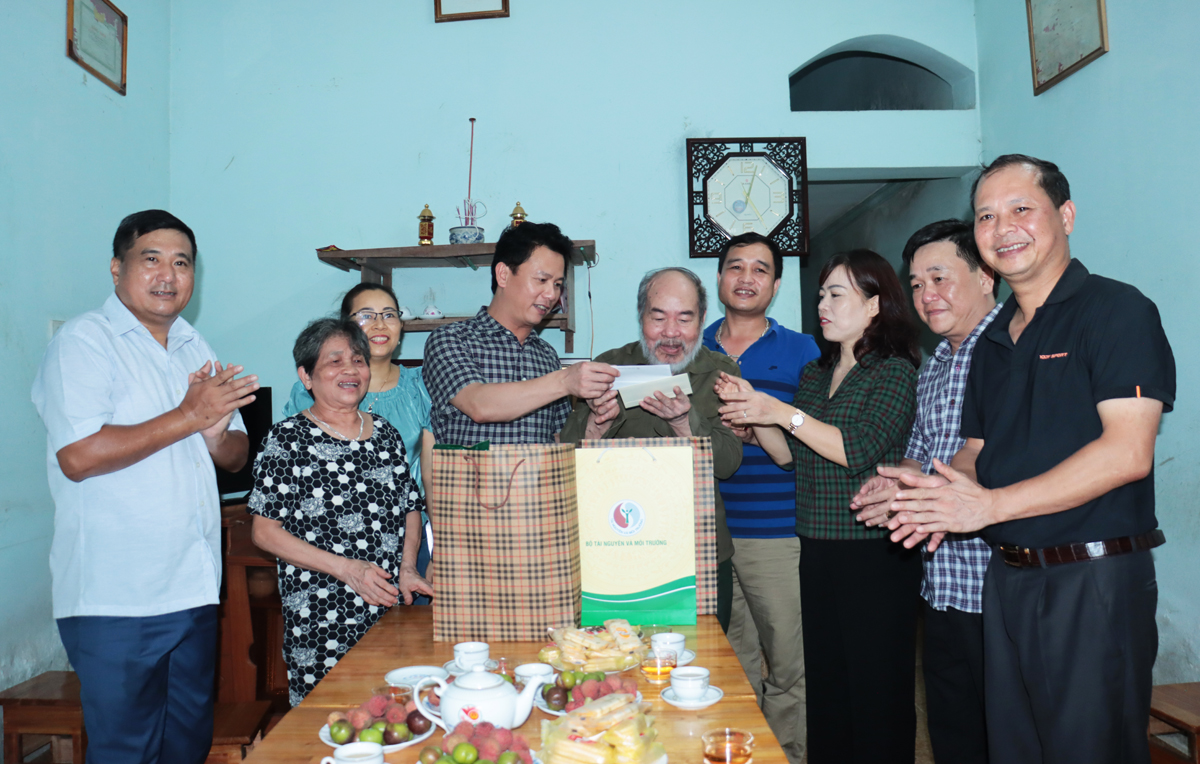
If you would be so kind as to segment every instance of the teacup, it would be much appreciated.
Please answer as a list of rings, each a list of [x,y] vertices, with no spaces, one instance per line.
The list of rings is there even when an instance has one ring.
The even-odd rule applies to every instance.
[[[682,657],[686,641],[685,635],[675,632],[664,632],[651,635],[651,646],[655,649],[667,649],[672,650]]]
[[[682,700],[697,700],[704,696],[709,687],[710,681],[710,672],[707,668],[686,666],[675,669],[671,674],[670,683],[676,697]]]
[[[327,756],[321,760],[321,764],[384,764],[383,746],[373,742],[354,742],[342,745],[335,750],[333,757]]]
[[[460,670],[467,671],[477,665],[486,664],[489,658],[489,645],[485,642],[463,642],[455,645],[453,649],[456,664]]]
[[[524,685],[528,685],[534,678],[540,678],[546,682],[550,681],[554,673],[553,667],[548,664],[542,663],[529,663],[516,666],[514,670],[514,679]]]

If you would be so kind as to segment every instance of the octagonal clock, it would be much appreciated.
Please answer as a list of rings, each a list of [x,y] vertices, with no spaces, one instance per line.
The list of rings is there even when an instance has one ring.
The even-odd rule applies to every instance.
[[[785,255],[800,256],[804,265],[808,255],[807,174],[805,138],[724,138],[687,140],[690,257],[716,257],[724,243],[734,236],[749,232],[756,232],[774,240]]]

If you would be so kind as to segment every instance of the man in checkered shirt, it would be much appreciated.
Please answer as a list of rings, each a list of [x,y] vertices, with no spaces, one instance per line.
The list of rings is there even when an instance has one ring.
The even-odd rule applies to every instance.
[[[494,444],[554,443],[570,411],[568,394],[583,399],[594,399],[609,390],[618,370],[606,364],[583,362],[563,369],[555,350],[534,331],[559,303],[566,266],[574,246],[556,225],[526,222],[506,230],[498,241],[491,267],[493,300],[473,318],[440,327],[432,333],[425,347],[423,378],[432,400],[431,422],[436,442],[467,446],[486,440]]]
[[[852,501],[852,508],[862,510],[857,518],[872,526],[884,523],[896,489],[895,469],[932,474],[934,458],[946,464],[965,443],[960,434],[962,400],[975,342],[1002,307],[994,299],[1000,283],[980,258],[971,223],[948,219],[925,226],[910,237],[902,256],[909,269],[915,309],[923,322],[943,338],[921,372],[918,384],[918,412],[902,464],[867,482]],[[963,764],[988,761],[983,688],[983,660],[982,586],[992,548],[975,534],[949,534],[934,553],[925,553],[922,596],[926,601],[923,663],[928,707],[928,725],[935,759]]]

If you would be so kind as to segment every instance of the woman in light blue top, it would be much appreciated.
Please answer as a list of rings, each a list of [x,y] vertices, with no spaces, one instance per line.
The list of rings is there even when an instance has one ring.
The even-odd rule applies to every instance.
[[[431,399],[425,387],[419,367],[411,369],[393,363],[391,357],[398,345],[403,331],[395,294],[388,286],[362,283],[353,287],[344,296],[341,307],[341,318],[354,320],[362,329],[369,343],[371,375],[368,391],[358,407],[362,410],[384,418],[398,431],[405,446],[412,475],[424,493],[426,485],[421,473],[421,457],[423,448],[432,448],[433,439],[430,423]],[[311,407],[314,399],[301,382],[296,382],[283,412],[286,418]],[[429,557],[428,543],[422,542],[417,563],[418,572],[425,576]],[[421,596],[416,604],[428,604],[428,598]]]

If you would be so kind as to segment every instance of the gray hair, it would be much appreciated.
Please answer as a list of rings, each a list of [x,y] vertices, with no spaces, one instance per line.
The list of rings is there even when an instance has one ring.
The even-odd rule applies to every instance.
[[[303,368],[306,374],[311,375],[319,358],[322,349],[328,340],[343,336],[348,342],[352,351],[369,361],[370,355],[370,347],[367,339],[361,328],[353,320],[336,318],[322,318],[311,321],[300,334],[293,347],[293,356],[297,368]]]
[[[649,309],[648,300],[649,290],[653,283],[659,276],[669,272],[674,272],[683,275],[691,281],[697,292],[698,306],[697,321],[703,321],[706,314],[707,300],[706,290],[700,278],[691,270],[681,267],[665,267],[647,272],[639,284],[637,295],[637,307],[639,323],[643,320]]]

